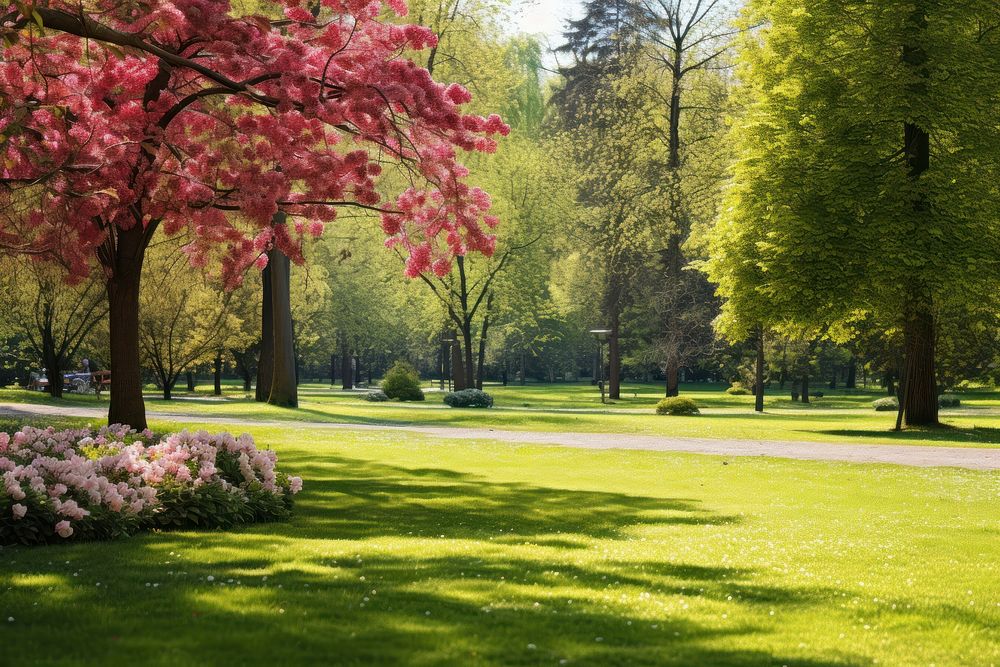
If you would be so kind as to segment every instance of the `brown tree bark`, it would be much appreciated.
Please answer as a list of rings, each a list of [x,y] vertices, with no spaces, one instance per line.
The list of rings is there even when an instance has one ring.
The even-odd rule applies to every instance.
[[[665,395],[668,397],[675,397],[679,395],[679,364],[675,354],[671,356],[667,363],[666,374],[666,388]]]
[[[463,345],[461,341],[457,341],[452,346],[452,371],[454,390],[457,391],[463,390],[470,387],[466,382],[467,378],[464,366],[462,347]]]
[[[274,337],[273,364],[270,393],[268,399],[269,404],[284,407],[298,407],[294,338],[290,300],[290,262],[288,257],[278,249],[274,249],[269,252],[269,265],[273,268],[271,276],[273,328]]]
[[[473,388],[476,386],[475,373],[474,349],[471,322],[467,320],[462,327],[462,340],[463,362],[462,366],[464,373],[463,384],[463,388]]]
[[[810,379],[809,375],[804,375],[801,380],[801,389],[800,398],[801,402],[806,404],[810,403]]]
[[[756,351],[755,386],[755,411],[759,413],[764,412],[764,387],[765,365],[765,335],[763,327],[759,327],[757,332]]]
[[[934,316],[932,295],[918,280],[908,286],[909,299],[904,310],[905,380],[904,394],[901,407],[905,413],[905,423],[909,426],[926,426],[939,424],[935,360],[936,321]],[[927,66],[928,56],[923,44],[928,28],[926,1],[916,0],[909,19],[902,60],[915,76],[908,90],[916,106],[925,104],[929,93],[930,72]],[[918,184],[930,168],[931,151],[929,131],[915,123],[907,122],[904,128],[904,144],[911,181]],[[926,199],[918,187],[918,194],[913,203],[913,215],[917,226],[923,226],[933,213]]]
[[[217,352],[214,362],[214,396],[222,396],[222,352]]]
[[[47,330],[42,334],[43,360],[46,371],[46,376],[48,380],[48,385],[47,390],[52,398],[61,398],[63,395],[64,383],[63,370],[64,361],[56,351],[55,346],[54,337],[51,330],[51,321],[47,321],[46,326]]]
[[[845,383],[845,388],[849,390],[857,389],[857,360],[855,356],[852,356],[849,361]]]
[[[935,362],[935,340],[936,328],[934,315],[930,307],[924,303],[917,303],[910,306],[904,329],[904,338],[906,347],[903,398],[902,402],[906,426],[920,426],[937,425],[939,421],[939,412]]]
[[[186,371],[186,379],[187,391],[190,393],[196,391],[195,379],[192,371]]]
[[[142,267],[147,241],[145,230],[137,224],[128,230],[118,230],[114,261],[107,287],[109,301],[111,386],[110,391],[109,424],[124,424],[138,430],[148,428],[142,391],[142,383],[139,353],[139,295]]]
[[[272,268],[269,262],[262,273],[262,300],[261,323],[261,344],[257,372],[257,383],[255,396],[256,402],[264,402],[268,400],[272,380],[274,351],[273,315],[272,296],[272,286],[271,282]]]

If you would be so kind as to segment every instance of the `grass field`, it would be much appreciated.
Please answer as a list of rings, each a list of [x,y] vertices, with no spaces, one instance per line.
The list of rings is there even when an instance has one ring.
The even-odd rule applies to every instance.
[[[188,665],[193,664],[638,665],[1000,665],[1000,531],[997,512],[1000,477],[994,473],[751,459],[723,459],[651,452],[591,451],[471,442],[441,443],[406,434],[321,432],[291,423],[286,428],[239,427],[278,449],[284,469],[307,479],[293,522],[232,531],[153,534],[118,542],[0,550],[0,664]]]
[[[481,427],[515,430],[623,433],[751,440],[776,440],[879,444],[903,443],[917,445],[1000,447],[1000,393],[964,392],[962,408],[942,411],[944,427],[893,432],[895,413],[875,413],[871,401],[884,395],[876,392],[831,392],[807,405],[792,403],[787,393],[772,392],[766,400],[766,415],[753,414],[753,396],[729,396],[718,385],[685,385],[683,394],[694,398],[705,413],[697,417],[660,417],[653,414],[653,407],[661,395],[661,388],[653,385],[626,385],[622,400],[602,406],[595,388],[588,384],[487,387],[496,399],[496,408],[489,412],[452,410],[442,404],[440,393],[429,393],[425,404],[382,404],[363,401],[363,392],[341,392],[322,385],[302,385],[299,409],[294,411],[255,403],[236,387],[228,386],[223,401],[211,396],[209,386],[191,395],[179,394],[177,400],[167,401],[150,396],[146,406],[152,412],[244,419],[335,422],[341,423]],[[47,395],[15,390],[0,390],[0,402],[49,402]],[[69,396],[65,401],[67,405],[105,406],[108,399]]]

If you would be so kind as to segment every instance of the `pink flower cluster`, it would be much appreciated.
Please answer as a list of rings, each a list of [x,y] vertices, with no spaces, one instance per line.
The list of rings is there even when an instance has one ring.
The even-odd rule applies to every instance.
[[[277,457],[273,451],[257,449],[251,436],[184,431],[157,440],[149,430],[140,433],[122,426],[110,426],[97,431],[41,429],[26,427],[14,434],[0,433],[0,501],[9,497],[11,517],[18,522],[29,516],[29,508],[44,511],[59,518],[52,528],[62,538],[73,536],[75,522],[80,522],[99,510],[139,517],[158,512],[157,488],[167,483],[196,487],[216,483],[229,492],[241,494],[250,489],[261,489],[275,495],[296,494],[302,489],[302,480],[294,476],[280,479],[276,469]],[[239,479],[225,480],[219,467],[224,458],[235,461],[239,470]]]
[[[472,95],[462,86],[441,84],[404,54],[434,47],[438,38],[430,28],[388,21],[384,8],[405,16],[405,0],[281,0],[287,21],[247,13],[227,0],[149,0],[140,4],[103,0],[86,3],[50,0],[33,15],[31,3],[9,5],[0,33],[0,176],[10,187],[0,192],[0,246],[58,257],[78,277],[86,274],[109,229],[162,224],[168,233],[188,232],[191,263],[199,267],[224,250],[223,273],[229,284],[237,284],[247,268],[264,264],[266,251],[274,245],[299,262],[305,237],[319,235],[343,207],[360,206],[384,212],[389,242],[414,255],[406,272],[446,271],[453,257],[473,250],[489,254],[494,244],[488,196],[465,183],[468,172],[459,159],[463,152],[492,152],[510,129],[498,116],[466,113]],[[149,48],[121,50],[109,36],[114,30]],[[87,22],[108,32],[89,29],[85,39],[63,25]],[[415,192],[387,198],[394,183],[414,183]],[[172,54],[171,66],[163,67],[153,48]],[[48,15],[44,33],[34,30],[35,16]],[[21,206],[23,191],[31,190],[32,207]],[[287,224],[276,224],[277,212],[287,213]]]

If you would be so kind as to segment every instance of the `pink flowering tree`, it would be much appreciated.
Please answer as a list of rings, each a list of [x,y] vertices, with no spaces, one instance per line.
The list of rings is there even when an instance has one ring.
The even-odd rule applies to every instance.
[[[145,428],[137,339],[139,283],[145,251],[156,229],[188,234],[187,252],[194,267],[217,262],[228,285],[237,285],[250,266],[264,267],[270,249],[301,262],[304,238],[321,234],[345,206],[380,211],[388,244],[405,250],[408,276],[449,272],[453,257],[473,251],[493,252],[489,196],[463,182],[467,173],[458,160],[462,151],[493,151],[497,136],[509,132],[500,118],[463,114],[461,108],[471,97],[462,86],[438,84],[405,54],[434,46],[435,36],[426,28],[380,21],[386,12],[405,15],[404,0],[277,0],[272,15],[239,15],[226,0],[49,0],[8,3],[0,14],[0,249],[62,263],[70,280],[99,269],[106,279],[110,310],[112,387],[109,422]],[[407,189],[386,201],[380,192],[380,182],[407,183]],[[405,177],[380,178],[391,169]]]

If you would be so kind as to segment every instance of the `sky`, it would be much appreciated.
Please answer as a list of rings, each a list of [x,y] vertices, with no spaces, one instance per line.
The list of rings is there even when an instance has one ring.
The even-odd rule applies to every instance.
[[[520,32],[543,35],[547,40],[549,45],[553,47],[560,45],[565,21],[570,18],[575,18],[579,15],[581,0],[524,0],[522,9],[518,12],[517,16]]]

